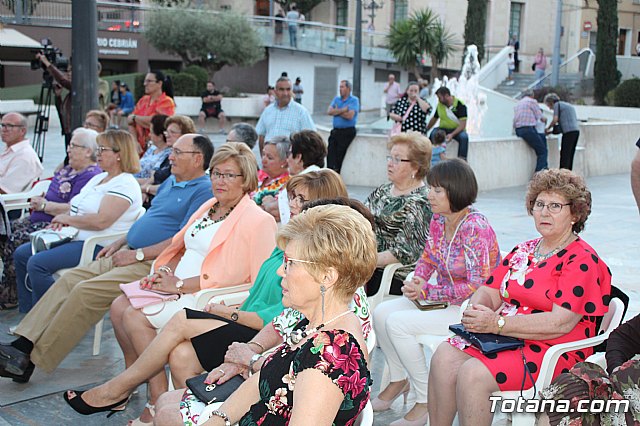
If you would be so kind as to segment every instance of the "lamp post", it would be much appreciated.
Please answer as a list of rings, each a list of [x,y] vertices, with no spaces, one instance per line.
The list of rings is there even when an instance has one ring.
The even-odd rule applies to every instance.
[[[559,84],[560,64],[560,53],[561,43],[562,21],[562,10],[563,4],[562,0],[557,0],[557,12],[556,18],[555,29],[554,46],[552,59],[553,63],[553,67],[551,77],[551,84],[554,88]]]
[[[362,0],[356,0],[355,34],[354,47],[353,72],[353,95],[360,98],[361,78],[362,36]]]
[[[364,5],[363,7],[368,10],[369,10],[370,26],[369,27],[372,31],[375,30],[374,24],[374,20],[376,16],[376,12],[378,9],[382,9],[384,5],[384,1],[380,0],[379,2],[376,2],[376,0],[373,0],[369,3]]]

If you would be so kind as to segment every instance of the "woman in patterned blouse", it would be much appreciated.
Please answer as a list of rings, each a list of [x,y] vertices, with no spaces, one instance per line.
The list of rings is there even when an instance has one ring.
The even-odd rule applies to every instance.
[[[416,266],[413,278],[405,282],[402,289],[404,297],[385,302],[377,307],[374,317],[374,328],[390,368],[390,383],[372,403],[375,412],[386,410],[397,397],[408,392],[411,382],[416,394],[416,404],[403,419],[392,425],[424,425],[427,420],[427,394],[428,366],[422,346],[416,340],[415,335],[428,334],[447,336],[448,326],[459,321],[460,304],[471,295],[489,276],[500,260],[500,253],[495,233],[484,216],[471,205],[476,199],[478,188],[473,171],[467,163],[456,158],[436,164],[429,173],[427,180],[431,188],[428,197],[434,215],[430,225],[430,233],[422,255]],[[416,300],[445,301],[450,303],[449,307],[443,310],[422,311],[412,302]],[[432,284],[427,281],[436,273],[436,283]]]
[[[378,257],[376,270],[366,286],[367,295],[373,295],[378,291],[384,267],[392,263],[401,263],[405,266],[397,270],[391,286],[391,294],[401,295],[400,289],[406,276],[413,268],[427,240],[429,222],[431,218],[431,209],[427,198],[428,190],[423,179],[429,171],[432,147],[428,138],[417,132],[407,132],[392,137],[388,146],[390,153],[387,157],[387,174],[390,182],[382,185],[370,194],[365,203],[375,217]]]
[[[251,196],[259,206],[263,206],[263,201],[275,201],[280,193],[285,187],[290,178],[288,167],[287,159],[290,148],[290,142],[288,136],[276,136],[271,140],[266,142],[263,149],[262,160],[262,168],[258,173],[258,190]]]

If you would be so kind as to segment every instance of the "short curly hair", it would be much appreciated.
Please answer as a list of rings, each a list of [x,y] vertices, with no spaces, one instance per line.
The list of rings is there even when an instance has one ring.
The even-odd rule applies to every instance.
[[[592,200],[591,193],[587,187],[583,178],[569,170],[565,169],[547,169],[536,173],[530,182],[528,186],[525,202],[525,205],[529,215],[532,215],[532,208],[538,196],[541,192],[553,192],[566,198],[575,221],[572,227],[574,233],[580,233],[584,228],[587,219],[591,211]]]
[[[431,140],[419,132],[415,131],[408,131],[396,135],[390,138],[387,147],[390,151],[395,145],[406,145],[409,151],[408,154],[409,159],[418,169],[415,175],[415,179],[424,179],[428,173],[431,164],[432,150]]]

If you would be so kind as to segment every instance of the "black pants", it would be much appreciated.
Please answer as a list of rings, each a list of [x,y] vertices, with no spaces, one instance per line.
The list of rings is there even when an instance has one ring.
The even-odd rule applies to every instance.
[[[580,132],[578,131],[570,131],[562,134],[561,147],[560,158],[560,162],[559,167],[565,169],[572,170],[574,156]]]
[[[367,296],[372,296],[376,294],[379,290],[381,282],[382,277],[384,270],[380,268],[376,268],[372,276],[369,281],[365,284],[365,288]],[[404,284],[402,280],[394,275],[391,283],[390,290],[390,295],[402,295],[401,288]]]
[[[344,158],[349,147],[356,135],[356,127],[350,127],[348,128],[333,128],[328,139],[328,144],[327,167],[339,173],[340,173]]]

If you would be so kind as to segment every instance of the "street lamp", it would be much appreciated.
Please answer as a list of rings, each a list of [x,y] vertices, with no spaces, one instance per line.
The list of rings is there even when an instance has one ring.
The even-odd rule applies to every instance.
[[[362,6],[366,9],[369,10],[369,15],[370,21],[369,30],[374,31],[375,29],[374,24],[374,20],[376,16],[376,12],[378,9],[382,9],[384,6],[384,2],[385,1],[381,0],[377,3],[376,0],[372,0],[372,1]]]

